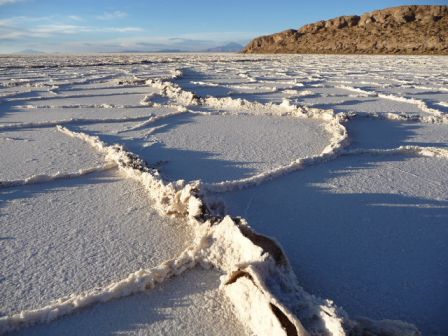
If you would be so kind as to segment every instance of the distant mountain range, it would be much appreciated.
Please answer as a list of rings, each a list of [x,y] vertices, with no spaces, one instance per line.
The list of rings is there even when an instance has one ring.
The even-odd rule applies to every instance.
[[[152,50],[123,50],[118,52],[129,53],[172,53],[195,52],[214,52],[218,53],[225,52],[239,52],[243,50],[244,46],[235,42],[231,42],[224,45],[216,47],[199,50],[193,50],[181,49],[171,48]]]
[[[326,53],[361,54],[448,54],[448,6],[415,6],[403,6],[374,11],[362,15],[344,16],[325,21],[321,21],[306,25],[297,30],[291,29],[271,35],[258,37],[251,41],[245,48],[243,52],[248,53]]]
[[[161,53],[172,53],[193,52],[214,52],[219,53],[224,52],[222,53],[229,52],[241,52],[244,48],[244,46],[240,44],[234,42],[230,42],[230,43],[220,46],[216,47],[208,48],[204,50],[193,50],[171,49],[161,49],[156,51],[152,51],[152,52]]]
[[[25,49],[20,51],[17,53],[22,54],[44,54],[44,52],[42,51],[37,50],[33,49]]]
[[[243,50],[244,46],[234,42],[230,42],[232,43],[225,44],[225,45],[207,49],[204,51],[209,52],[239,52]]]
[[[200,50],[191,50],[176,48],[169,48],[149,50],[139,49],[128,49],[116,51],[112,51],[112,53],[171,53],[194,52],[214,52],[218,53],[233,52],[239,52],[243,50],[244,46],[235,42],[231,42],[224,45],[206,49]],[[19,54],[35,55],[38,54],[45,54],[45,52],[39,50],[31,49],[25,49],[16,53]],[[109,53],[111,52],[105,51],[101,53]]]
[[[124,49],[126,50],[122,50],[110,52],[101,52],[104,53],[148,53],[176,53],[189,52],[179,49],[169,49],[149,50],[145,50],[135,49],[137,50],[129,49]]]
[[[161,48],[153,47],[149,48],[133,49],[123,49],[115,51],[98,51],[101,53],[127,53],[131,54],[146,53],[172,53],[207,52],[223,53],[228,52],[239,52],[243,50],[244,46],[238,43],[234,42],[230,42],[221,46],[211,48],[203,49],[197,49],[197,50],[185,48]],[[46,54],[43,51],[34,49],[23,49],[23,50],[16,52],[16,54],[31,55]]]

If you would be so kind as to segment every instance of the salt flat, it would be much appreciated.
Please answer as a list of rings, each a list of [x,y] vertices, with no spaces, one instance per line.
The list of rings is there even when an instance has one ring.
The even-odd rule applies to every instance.
[[[371,334],[376,335],[447,335],[446,311],[448,307],[447,277],[448,205],[448,57],[372,56],[169,54],[116,54],[112,55],[0,56],[0,252],[2,260],[0,283],[0,333],[34,334],[149,334],[170,333],[215,335],[234,334],[285,335],[289,333],[319,335]]]
[[[51,175],[58,173],[69,173],[102,165],[104,161],[101,155],[91,150],[89,146],[78,142],[64,136],[53,127],[44,129],[35,129],[31,128],[18,131],[14,130],[2,132],[0,139],[2,151],[0,152],[1,181],[7,181],[19,179],[25,179],[31,176],[41,174]]]
[[[135,270],[157,266],[162,262],[175,256],[186,248],[192,236],[186,225],[157,215],[142,189],[136,182],[122,178],[117,172],[111,172],[92,174],[81,178],[56,181],[24,188],[8,188],[2,190],[2,220],[9,225],[2,226],[2,235],[6,237],[2,244],[7,252],[3,259],[5,266],[2,270],[3,277],[10,280],[3,283],[1,304],[4,314],[42,306],[61,297],[103,285],[126,276]]]
[[[80,335],[103,335],[118,334],[141,335],[171,334],[194,335],[211,335],[216,334],[245,335],[247,332],[241,322],[236,319],[232,312],[231,304],[219,289],[219,277],[215,272],[198,269],[193,269],[181,277],[168,281],[153,291],[136,295],[106,304],[101,304],[85,310],[79,314],[60,319],[50,324],[25,329],[13,334],[20,335]],[[110,316],[120,316],[111,320]]]
[[[227,115],[217,114],[208,115],[188,113],[153,123],[148,134],[148,127],[127,131],[125,126],[119,134],[108,134],[107,139],[112,142],[124,143],[132,152],[137,153],[149,163],[155,165],[159,162],[159,167],[165,178],[174,181],[180,179],[195,180],[199,179],[205,182],[217,182],[244,178],[289,163],[294,159],[320,153],[325,146],[329,138],[322,124],[318,121],[289,117],[267,116],[258,116],[231,114]],[[84,131],[94,130],[95,134],[100,134],[98,126],[83,126]]]

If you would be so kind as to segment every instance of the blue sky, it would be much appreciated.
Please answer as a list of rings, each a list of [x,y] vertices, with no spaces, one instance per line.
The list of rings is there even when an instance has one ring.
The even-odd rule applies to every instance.
[[[328,0],[287,0],[255,1],[233,0],[220,1],[204,0],[154,0],[123,0],[0,0],[0,53],[17,52],[26,49],[33,49],[48,52],[110,52],[130,50],[147,51],[166,49],[201,50],[231,42],[244,44],[254,37],[279,31],[290,28],[297,28],[305,24],[342,15],[361,14],[367,11],[406,4],[431,4],[446,5],[448,0],[437,1],[357,0],[332,1]]]

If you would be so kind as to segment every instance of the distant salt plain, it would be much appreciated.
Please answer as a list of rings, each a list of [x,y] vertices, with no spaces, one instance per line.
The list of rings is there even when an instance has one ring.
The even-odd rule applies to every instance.
[[[215,335],[287,334],[288,327],[278,318],[278,308],[298,333],[341,335],[363,328],[375,334],[386,330],[394,334],[448,335],[448,77],[448,57],[333,56],[305,55],[278,56],[193,54],[153,55],[115,55],[0,57],[0,240],[2,265],[0,279],[0,333],[41,335],[78,334],[162,334]],[[250,231],[273,238],[288,261],[280,265],[240,226],[246,221]],[[390,326],[384,320],[404,321]],[[244,309],[245,302],[257,302]]]

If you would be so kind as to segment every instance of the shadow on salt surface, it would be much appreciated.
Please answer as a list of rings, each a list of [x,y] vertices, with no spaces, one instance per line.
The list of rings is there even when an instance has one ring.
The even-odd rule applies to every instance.
[[[169,132],[182,125],[194,123],[197,116],[190,114],[185,114],[153,124],[149,127],[157,127],[161,124],[165,126],[156,132],[150,139],[135,137],[136,132],[131,132],[123,133],[131,136],[129,137],[112,134],[105,134],[103,129],[99,129],[101,124],[82,127],[83,131],[99,136],[102,140],[109,144],[118,143],[123,144],[127,149],[143,158],[150,166],[159,170],[165,180],[174,181],[181,179],[191,181],[200,179],[207,182],[214,181],[220,181],[223,179],[236,179],[249,176],[256,172],[256,169],[247,168],[243,165],[254,164],[258,162],[224,160],[220,159],[217,152],[193,150],[174,148],[168,146],[157,139],[158,135]],[[194,142],[190,144],[194,147]],[[166,126],[163,122],[167,122]]]
[[[182,89],[193,92],[202,97],[212,96],[215,97],[226,97],[230,95],[233,91],[231,88],[211,82],[207,84],[197,85],[199,84],[194,84],[189,80],[182,81],[178,80],[175,82],[180,85]],[[195,78],[196,82],[201,78]]]
[[[138,107],[140,101],[141,101],[145,94],[149,94],[157,92],[157,91],[148,87],[146,93],[138,92],[113,92],[119,90],[109,90],[109,93],[97,94],[88,93],[88,90],[79,96],[69,94],[65,96],[63,95],[59,95],[37,100],[30,99],[27,103],[33,105],[47,105],[56,106],[79,105],[85,104],[94,105],[108,104],[119,105],[133,105]],[[123,91],[127,91],[124,88]]]
[[[42,99],[35,100],[31,99],[27,102],[33,105],[53,105],[57,106],[83,104],[95,104],[99,105],[107,103],[114,104],[132,104],[137,105],[141,98],[151,90],[148,88],[143,92],[125,92],[124,89],[116,88],[118,89],[113,89],[103,90],[105,93],[92,93],[80,91],[75,91],[75,93],[70,92],[69,94],[61,93],[56,96],[46,97]],[[136,98],[126,101],[127,96],[133,96],[129,98]],[[111,97],[116,98],[109,101]],[[98,98],[104,98],[97,101]],[[121,91],[119,92],[113,92],[115,91]]]
[[[448,102],[448,92],[447,92],[442,95],[438,96],[437,95],[434,99],[431,95],[425,95],[425,93],[415,93],[413,94],[414,98],[419,99],[424,99],[425,102],[429,108],[435,109],[448,114]]]
[[[346,126],[350,135],[351,146],[354,148],[365,148],[374,149],[395,148],[403,145],[448,147],[448,129],[446,125],[434,124],[427,124],[408,122],[391,121],[378,119],[366,118],[356,118],[348,122]]]
[[[0,99],[0,119],[0,124],[5,122],[10,123],[14,121],[9,121],[10,117],[14,115],[18,111],[14,111],[14,108],[18,105],[23,105],[23,102],[8,101],[7,99],[3,100]],[[21,92],[9,98],[25,98],[34,99],[39,97],[42,93],[41,91],[33,91],[29,92]]]
[[[359,97],[355,99],[349,98],[348,100],[344,100],[328,104],[322,104],[318,103],[313,105],[313,107],[324,109],[332,109],[336,112],[354,112],[362,114],[363,113],[402,113],[422,115],[428,115],[427,113],[423,112],[416,106],[412,104],[404,102],[399,102],[381,98]]]
[[[18,95],[17,98],[28,98],[30,99],[15,101],[4,101],[0,103],[0,125],[3,123],[9,124],[23,122],[30,122],[58,120],[63,120],[73,118],[106,118],[137,117],[147,115],[151,113],[158,114],[164,113],[170,108],[151,108],[139,103],[146,95],[157,92],[157,90],[147,87],[129,88],[114,87],[116,88],[104,89],[102,94],[88,90],[84,91],[77,91],[76,94],[49,96],[47,91],[36,91]],[[80,97],[75,95],[83,93]],[[29,106],[35,106],[30,109]]]
[[[187,150],[182,149],[168,148],[162,144],[154,144],[148,151],[147,155],[143,154],[143,157],[154,157],[160,160],[151,164],[155,166],[161,171],[162,175],[165,179],[173,181],[181,179],[191,181],[200,179],[206,182],[215,182],[223,180],[229,180],[238,179],[251,176],[256,173],[256,169],[243,167],[249,164],[257,164],[257,162],[224,160],[220,159],[218,155],[214,152]]]
[[[430,100],[426,99],[425,102],[428,107],[439,111],[448,115],[448,99],[441,103],[441,101],[435,100]],[[446,105],[443,105],[444,104]]]
[[[127,148],[143,157],[150,165],[160,169],[163,177],[169,180],[185,179],[190,180],[200,179],[205,182],[216,182],[243,178],[287,164],[300,157],[319,154],[328,143],[329,136],[320,122],[312,120],[289,117],[234,115],[217,115],[205,116],[188,113],[159,121],[142,130],[122,133],[117,135],[110,134],[106,136],[99,133],[95,133],[109,143],[123,143]],[[155,130],[148,139],[141,136],[149,129],[160,126],[164,126]],[[88,130],[93,128],[89,127],[83,128]]]
[[[185,90],[193,92],[201,97],[205,97],[209,96],[214,97],[231,97],[234,99],[244,99],[251,102],[268,103],[281,103],[284,97],[284,93],[275,91],[271,92],[267,89],[265,83],[248,82],[243,78],[237,76],[234,78],[234,82],[224,84],[222,81],[226,81],[230,78],[222,77],[213,77],[198,71],[186,69],[183,77],[174,81],[177,84]],[[275,87],[276,82],[273,82],[271,87]],[[242,89],[241,87],[246,87],[246,89]],[[197,84],[198,81],[201,85]]]
[[[404,86],[398,86],[394,87],[389,87],[386,89],[380,89],[376,88],[375,90],[382,93],[387,94],[391,94],[399,96],[403,96],[408,98],[412,98],[424,100],[430,109],[431,108],[437,109],[443,112],[448,112],[448,108],[438,105],[439,102],[444,101],[448,101],[448,91],[437,91],[437,88],[430,88],[432,87],[424,88],[411,88]],[[372,89],[367,87],[366,89]]]
[[[11,335],[109,335],[113,334],[128,335],[223,335],[245,335],[244,328],[233,313],[231,304],[218,288],[219,284],[219,274],[213,271],[206,271],[198,267],[174,278],[168,279],[157,287],[146,292],[95,306],[82,311],[78,314],[60,319],[46,325],[41,325],[25,329]]]
[[[0,237],[10,237],[14,239],[0,241],[4,252],[2,274],[5,279],[0,285],[0,306],[3,314],[9,314],[26,309],[41,307],[51,301],[73,293],[78,293],[122,279],[138,269],[155,267],[165,260],[175,257],[191,243],[192,235],[187,224],[182,221],[159,216],[141,185],[132,180],[124,178],[115,171],[105,173],[93,174],[82,178],[55,181],[43,184],[16,188],[0,189]]]
[[[53,96],[54,98],[58,98],[70,97],[75,95],[85,97],[101,97],[129,95],[137,94],[143,95],[151,93],[157,91],[145,85],[139,86],[135,85],[131,86],[123,85],[119,85],[113,82],[108,83],[104,83],[107,85],[92,85],[86,86],[68,85],[62,89],[58,91],[59,95],[57,96]]]
[[[280,91],[278,92],[267,92],[259,93],[255,92],[251,93],[245,93],[235,92],[235,90],[231,96],[231,97],[235,99],[242,99],[246,100],[250,102],[258,102],[263,104],[272,103],[278,104],[282,103],[283,99],[285,98],[292,97],[289,95],[287,95]]]
[[[288,175],[259,186],[222,195],[232,215],[244,216],[256,231],[276,238],[285,250],[302,286],[308,291],[319,296],[332,299],[353,317],[364,316],[375,319],[399,319],[416,324],[425,335],[448,334],[446,315],[448,307],[448,263],[446,257],[448,253],[448,190],[447,186],[448,164],[446,160],[405,157],[401,158],[360,156],[343,158]]]
[[[0,120],[0,124],[13,124],[18,123],[41,122],[75,119],[86,119],[88,123],[88,119],[129,118],[139,118],[143,121],[151,114],[162,114],[171,112],[175,109],[169,107],[155,108],[145,106],[126,107],[62,107],[40,108],[24,108],[12,109]],[[118,120],[114,122],[122,122],[124,121]]]

